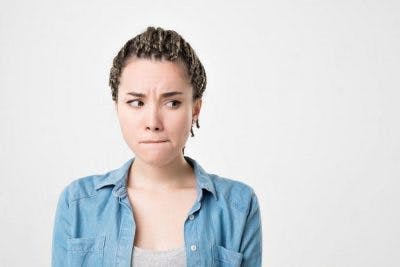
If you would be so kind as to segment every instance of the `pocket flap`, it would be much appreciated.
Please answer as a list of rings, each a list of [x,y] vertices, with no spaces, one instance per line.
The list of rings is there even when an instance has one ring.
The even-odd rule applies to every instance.
[[[73,238],[69,238],[67,242],[67,247],[68,251],[75,252],[99,252],[103,251],[104,246],[105,242],[105,236],[97,236],[95,237],[91,237]]]

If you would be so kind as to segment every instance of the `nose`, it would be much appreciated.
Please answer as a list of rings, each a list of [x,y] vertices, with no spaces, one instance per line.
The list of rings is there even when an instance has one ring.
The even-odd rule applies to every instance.
[[[151,131],[158,131],[162,130],[162,124],[160,118],[158,109],[156,105],[153,105],[153,107],[149,108],[148,114],[146,122],[146,131],[150,130]]]

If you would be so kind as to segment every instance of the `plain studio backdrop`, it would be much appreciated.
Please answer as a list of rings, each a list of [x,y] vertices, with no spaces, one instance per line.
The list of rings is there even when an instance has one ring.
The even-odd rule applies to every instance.
[[[73,180],[89,175],[104,173],[120,166],[133,155],[122,137],[111,97],[108,77],[113,58],[125,42],[151,25],[176,30],[192,45],[206,69],[208,82],[199,119],[200,129],[194,128],[195,138],[189,137],[184,154],[196,159],[207,171],[247,183],[254,188],[259,198],[263,227],[263,266],[280,267],[347,267],[400,266],[400,130],[399,126],[400,6],[399,1],[308,1],[219,2],[215,1],[58,1],[2,1],[0,5],[0,117],[1,121],[0,174],[1,227],[0,234],[0,266],[50,266],[51,242],[56,204],[62,189]]]

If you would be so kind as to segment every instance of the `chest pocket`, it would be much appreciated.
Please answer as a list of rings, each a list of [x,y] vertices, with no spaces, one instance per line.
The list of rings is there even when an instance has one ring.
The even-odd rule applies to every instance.
[[[244,254],[231,250],[227,249],[224,247],[219,245],[215,245],[212,247],[213,263],[213,267],[240,267],[242,261],[243,255]]]
[[[73,267],[82,266],[95,266],[101,267],[103,263],[103,256],[105,240],[105,236],[96,236],[98,237],[78,238],[69,238],[67,242],[68,258],[68,266]]]

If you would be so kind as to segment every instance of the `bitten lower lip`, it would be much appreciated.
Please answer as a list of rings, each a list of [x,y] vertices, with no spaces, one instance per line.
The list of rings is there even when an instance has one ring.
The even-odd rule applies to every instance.
[[[153,144],[164,143],[168,141],[166,140],[164,141],[150,142],[143,142],[141,143],[149,144]]]

